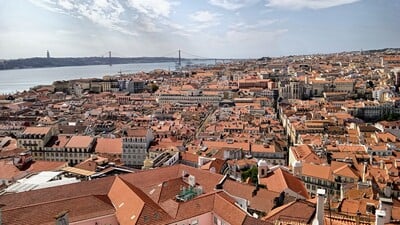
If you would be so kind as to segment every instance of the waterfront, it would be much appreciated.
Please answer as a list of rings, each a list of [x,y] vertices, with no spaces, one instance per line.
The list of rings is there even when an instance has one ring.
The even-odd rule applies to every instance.
[[[6,70],[0,71],[0,94],[14,93],[18,91],[28,90],[30,88],[39,85],[48,85],[58,80],[67,80],[83,78],[101,78],[106,75],[117,75],[120,73],[136,73],[141,71],[148,72],[156,69],[175,70],[175,62],[163,62],[161,63],[143,63],[121,64],[116,64],[111,66],[107,65],[76,66],[72,67],[60,67],[44,68],[24,69]],[[194,60],[192,64],[211,64],[215,62],[212,60]],[[185,61],[183,61],[183,65],[185,65]]]

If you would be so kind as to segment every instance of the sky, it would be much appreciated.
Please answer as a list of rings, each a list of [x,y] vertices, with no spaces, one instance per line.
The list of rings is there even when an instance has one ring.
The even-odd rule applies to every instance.
[[[256,58],[266,56],[274,56],[296,55],[400,47],[400,0],[0,0],[0,59],[35,57],[45,57],[48,49],[52,57],[106,56],[110,50],[113,56],[118,57],[163,56],[176,57],[180,48],[183,57],[220,58]]]

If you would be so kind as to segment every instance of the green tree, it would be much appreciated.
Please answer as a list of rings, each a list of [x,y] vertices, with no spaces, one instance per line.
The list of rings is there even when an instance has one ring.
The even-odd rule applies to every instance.
[[[153,93],[155,93],[159,88],[156,84],[152,84],[151,87],[152,94]]]
[[[253,166],[253,167],[243,172],[242,173],[242,180],[245,181],[248,179],[246,178],[250,178],[250,180],[253,184],[257,184],[258,182],[258,170],[257,166]]]

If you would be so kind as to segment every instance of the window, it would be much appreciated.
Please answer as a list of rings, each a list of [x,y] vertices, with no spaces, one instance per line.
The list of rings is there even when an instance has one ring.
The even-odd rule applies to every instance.
[[[193,220],[191,223],[191,225],[198,225],[198,220],[196,219],[197,220]]]
[[[218,218],[214,216],[214,225],[218,225]]]

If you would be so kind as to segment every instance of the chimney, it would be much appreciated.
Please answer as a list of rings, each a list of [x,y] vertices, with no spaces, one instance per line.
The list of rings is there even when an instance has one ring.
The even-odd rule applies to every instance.
[[[228,174],[226,174],[219,182],[215,187],[215,190],[222,190],[223,189],[223,185],[227,178],[228,178]]]
[[[369,163],[365,162],[364,163],[363,167],[362,182],[365,183],[366,181],[367,164]]]
[[[252,155],[252,144],[253,143],[249,142],[249,154]]]
[[[324,203],[325,193],[326,193],[325,189],[318,189],[317,192],[317,210],[316,208],[317,224],[320,225],[324,225]]]
[[[358,209],[356,215],[356,225],[360,225],[360,217],[361,213]]]
[[[344,184],[341,184],[340,187],[340,201],[344,201],[343,200],[345,196],[345,191]]]
[[[383,169],[385,168],[385,164],[383,160],[380,160],[379,163],[380,169],[384,170]]]
[[[385,224],[384,220],[385,221],[386,214],[384,210],[376,210],[375,213],[375,225],[383,225]]]
[[[63,211],[61,212],[57,215],[55,217],[56,221],[56,225],[69,225],[68,215],[68,211]]]
[[[384,213],[381,213],[381,217],[378,218],[378,216],[376,218],[377,221],[379,218],[379,222],[381,219],[383,223],[389,223],[391,219],[392,214],[392,210],[393,202],[391,198],[380,198],[379,201],[379,211],[381,211]],[[377,209],[376,214],[377,215],[378,215],[378,211]],[[379,223],[375,224],[378,225],[378,224]]]
[[[302,174],[302,162],[300,161],[295,161],[292,163],[292,167],[293,175],[297,177],[301,178]]]

